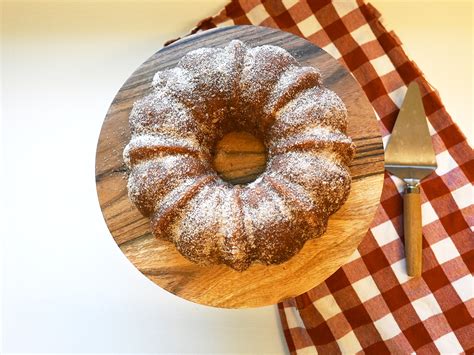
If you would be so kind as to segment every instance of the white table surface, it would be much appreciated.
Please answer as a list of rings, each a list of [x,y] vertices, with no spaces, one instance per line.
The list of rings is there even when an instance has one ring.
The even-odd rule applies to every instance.
[[[96,196],[94,176],[94,161],[97,138],[106,111],[117,90],[133,70],[171,38],[182,35],[200,19],[215,13],[227,1],[154,1],[118,2],[90,1],[11,1],[3,3],[2,24],[2,159],[0,167],[2,214],[2,322],[3,352],[225,352],[280,353],[287,352],[275,307],[244,310],[224,310],[201,306],[182,300],[164,291],[140,274],[122,254],[111,237],[103,220]],[[445,64],[434,57],[422,64],[424,51],[417,51],[422,42],[411,41],[413,28],[403,27],[394,4],[376,2],[386,19],[404,40],[408,51],[436,85],[445,79]],[[456,119],[466,132],[472,132],[472,112],[470,96],[460,95],[455,87],[439,85],[439,89],[450,110],[461,114]],[[472,44],[468,49],[459,44],[456,48],[465,51],[452,58],[453,71],[449,77],[467,87],[472,86],[472,67],[462,67],[472,61]],[[465,9],[453,7],[459,19],[454,31],[464,39]]]

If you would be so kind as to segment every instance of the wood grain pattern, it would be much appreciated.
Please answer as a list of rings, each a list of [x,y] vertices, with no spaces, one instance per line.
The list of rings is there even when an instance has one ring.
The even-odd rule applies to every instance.
[[[421,275],[422,271],[422,230],[421,207],[421,197],[419,188],[417,186],[414,191],[406,191],[403,197],[404,238],[405,240],[405,252],[407,267],[407,274],[412,277],[417,277]]]
[[[302,38],[273,29],[251,26],[236,26],[215,29],[187,37],[157,52],[133,73],[116,95],[105,118],[98,142],[96,160],[96,180],[99,202],[108,227],[120,249],[144,275],[161,287],[176,295],[191,301],[212,306],[234,308],[270,305],[305,292],[323,281],[338,269],[354,251],[367,231],[379,203],[383,180],[383,147],[377,121],[371,106],[360,87],[348,71],[327,53]],[[337,93],[346,104],[349,114],[348,133],[356,144],[357,149],[355,158],[350,167],[353,180],[351,193],[347,202],[330,220],[327,232],[321,238],[307,242],[301,252],[288,262],[275,266],[252,265],[247,271],[239,273],[225,266],[198,266],[188,261],[177,252],[171,243],[154,238],[150,233],[147,218],[143,218],[127,197],[127,172],[122,159],[122,152],[130,137],[128,116],[134,101],[149,91],[152,78],[156,71],[175,66],[178,60],[188,51],[202,47],[223,46],[233,39],[239,39],[251,46],[270,44],[281,46],[290,52],[301,64],[314,66],[320,69],[326,86]],[[249,175],[252,171],[246,171],[241,175]]]
[[[213,161],[213,166],[217,173],[226,181],[236,184],[241,184],[248,183],[255,180],[265,169],[266,165],[266,152],[264,144],[254,136],[247,132],[230,132],[219,141],[216,146],[216,150]]]

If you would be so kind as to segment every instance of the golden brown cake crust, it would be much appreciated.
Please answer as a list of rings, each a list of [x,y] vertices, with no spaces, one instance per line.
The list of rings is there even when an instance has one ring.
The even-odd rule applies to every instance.
[[[347,166],[354,156],[354,145],[346,134],[347,112],[343,103],[337,95],[323,86],[319,72],[313,67],[301,67],[287,51],[279,47],[269,45],[251,48],[236,40],[221,48],[203,48],[190,52],[183,57],[175,68],[155,73],[152,92],[135,103],[130,116],[131,139],[124,151],[124,160],[130,170],[128,185],[129,196],[143,215],[150,216],[152,233],[156,236],[173,242],[180,253],[193,262],[204,264],[225,264],[239,271],[245,270],[254,262],[277,264],[288,260],[297,253],[308,239],[316,238],[325,232],[328,218],[347,200],[351,183],[351,177]],[[214,146],[225,134],[237,130],[244,130],[262,139],[268,151],[267,168],[258,179],[244,186],[234,186],[222,180],[212,168],[211,160]]]

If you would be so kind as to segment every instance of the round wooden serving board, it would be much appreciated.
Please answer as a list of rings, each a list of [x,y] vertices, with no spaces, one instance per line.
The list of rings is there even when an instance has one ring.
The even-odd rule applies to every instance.
[[[215,29],[184,38],[160,50],[140,66],[129,78],[118,92],[105,118],[99,138],[96,156],[96,182],[99,201],[106,223],[120,249],[145,276],[164,289],[180,297],[201,304],[229,308],[253,307],[270,305],[305,292],[322,282],[338,269],[353,253],[366,233],[379,203],[383,180],[383,145],[377,122],[372,107],[357,82],[345,68],[326,52],[303,39],[288,33],[268,28],[251,26],[235,26]],[[289,261],[280,265],[266,266],[254,263],[246,272],[237,272],[223,265],[202,267],[190,262],[179,254],[172,243],[154,238],[150,233],[149,220],[141,215],[128,198],[126,185],[128,173],[122,159],[123,149],[130,139],[128,117],[134,101],[149,92],[153,75],[159,70],[174,67],[182,56],[192,50],[202,47],[223,47],[233,39],[239,39],[252,47],[267,44],[277,45],[286,49],[303,65],[320,68],[325,86],[336,92],[346,104],[349,114],[348,134],[357,146],[356,156],[350,167],[353,180],[351,192],[348,200],[342,208],[330,218],[327,231],[322,237],[307,242],[301,252]],[[247,168],[245,174],[252,174]]]

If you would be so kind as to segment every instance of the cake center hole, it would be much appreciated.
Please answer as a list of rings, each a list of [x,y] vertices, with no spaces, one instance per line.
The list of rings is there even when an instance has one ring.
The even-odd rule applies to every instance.
[[[265,170],[267,160],[265,147],[262,141],[250,133],[242,131],[235,131],[227,134],[218,142],[215,148],[215,153],[213,159],[213,166],[222,179],[233,184],[242,184],[249,183],[257,179],[260,174]]]

